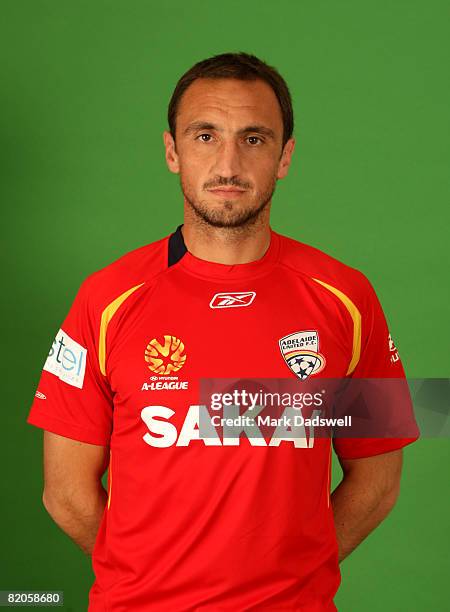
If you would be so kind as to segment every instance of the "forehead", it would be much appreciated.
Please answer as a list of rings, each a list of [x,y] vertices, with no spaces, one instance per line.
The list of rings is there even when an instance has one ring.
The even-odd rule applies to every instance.
[[[199,78],[192,83],[183,94],[179,106],[177,116],[177,126],[181,128],[191,122],[200,119],[221,121],[252,122],[262,123],[276,131],[281,131],[283,126],[281,109],[277,98],[271,86],[261,79],[250,81],[244,81],[236,79],[215,79]]]

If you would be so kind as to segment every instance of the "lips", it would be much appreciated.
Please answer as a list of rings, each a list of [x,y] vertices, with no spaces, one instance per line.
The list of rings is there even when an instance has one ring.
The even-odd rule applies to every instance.
[[[221,189],[217,188],[219,189],[214,189],[208,190],[212,193],[219,196],[237,196],[243,193],[245,193],[245,190],[235,189]]]

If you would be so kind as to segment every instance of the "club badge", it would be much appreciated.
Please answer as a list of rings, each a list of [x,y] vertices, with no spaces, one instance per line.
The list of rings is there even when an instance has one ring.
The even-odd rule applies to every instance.
[[[293,333],[283,337],[279,341],[279,345],[281,353],[286,363],[292,372],[302,380],[303,380],[322,371],[325,366],[326,361],[324,356],[319,351],[319,336],[317,330],[307,330]]]

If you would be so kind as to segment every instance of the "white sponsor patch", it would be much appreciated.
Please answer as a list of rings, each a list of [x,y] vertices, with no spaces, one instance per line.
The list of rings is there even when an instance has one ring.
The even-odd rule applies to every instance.
[[[400,359],[397,349],[393,340],[390,333],[389,332],[388,339],[389,347],[389,351],[392,353],[390,357],[391,362],[394,363]]]
[[[71,385],[81,389],[83,385],[86,363],[87,349],[76,342],[61,329],[60,329],[57,334],[51,348],[43,369],[55,375],[61,380]]]

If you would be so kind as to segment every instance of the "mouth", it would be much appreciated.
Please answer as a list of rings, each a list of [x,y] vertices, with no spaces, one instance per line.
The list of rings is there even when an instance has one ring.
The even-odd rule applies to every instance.
[[[222,197],[238,197],[242,194],[246,192],[243,190],[235,188],[227,188],[229,189],[223,188],[221,189],[217,188],[219,189],[213,189],[207,190],[217,196]]]

